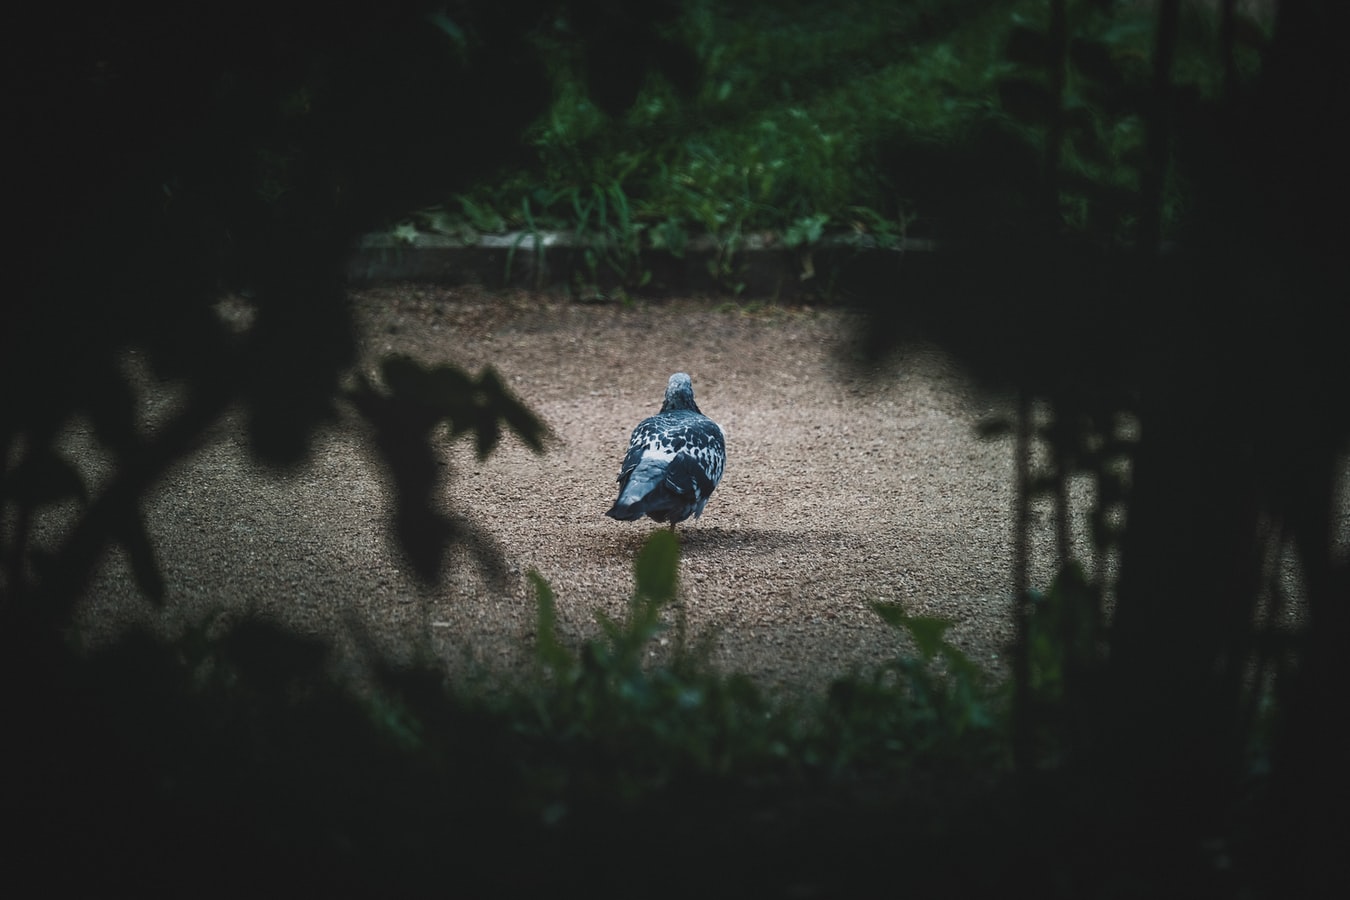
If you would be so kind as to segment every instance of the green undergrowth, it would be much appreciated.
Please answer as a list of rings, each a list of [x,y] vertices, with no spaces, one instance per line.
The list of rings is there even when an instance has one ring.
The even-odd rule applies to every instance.
[[[558,642],[553,625],[554,598],[546,581],[532,573],[538,600],[537,677],[533,686],[506,701],[500,710],[524,734],[550,747],[585,747],[587,777],[619,780],[609,787],[624,794],[660,789],[683,775],[795,780],[831,778],[863,772],[899,772],[909,766],[966,759],[997,760],[1002,752],[998,694],[981,671],[944,638],[945,622],[906,615],[896,606],[877,606],[886,621],[909,634],[918,651],[872,673],[839,679],[819,699],[791,701],[765,693],[744,675],[719,673],[705,662],[698,646],[691,646],[678,622],[667,621],[677,601],[678,544],[673,535],[660,531],[651,538],[635,562],[635,590],[625,622],[600,616],[601,636],[571,651]],[[672,628],[676,633],[670,658],[656,665],[647,661],[654,638]]]
[[[449,681],[440,666],[375,663],[359,690],[334,678],[330,645],[250,619],[217,634],[209,622],[171,644],[138,634],[77,663],[33,650],[42,663],[11,658],[27,678],[7,706],[17,781],[6,797],[19,818],[32,821],[33,852],[98,860],[97,883],[143,883],[148,871],[177,884],[208,871],[220,891],[242,891],[264,872],[272,886],[388,894],[447,883],[461,890],[584,887],[598,897],[630,889],[634,878],[651,878],[675,844],[690,858],[646,894],[685,896],[715,870],[732,875],[718,896],[745,890],[780,892],[807,883],[887,870],[899,846],[917,885],[991,887],[1019,867],[1023,853],[1044,841],[1074,840],[1056,799],[1041,802],[1037,831],[1023,833],[1011,762],[1013,721],[1009,693],[947,640],[947,623],[878,603],[876,613],[906,636],[910,650],[878,669],[835,679],[820,696],[787,698],[762,690],[746,677],[713,669],[680,621],[677,536],[663,530],[652,535],[635,560],[634,593],[622,619],[598,614],[599,635],[571,647],[556,633],[554,592],[541,576],[531,572],[538,608],[532,673],[491,692]],[[1057,642],[1063,601],[1082,585],[1071,568],[1032,619],[1034,699],[1039,710],[1073,712],[1071,670],[1084,662],[1085,644]],[[1046,761],[1063,745],[1063,728],[1041,715]],[[1064,869],[1043,859],[1034,875],[1052,881]],[[665,657],[652,657],[654,642],[673,633]],[[972,852],[986,867],[953,871]],[[239,861],[221,872],[222,857]]]
[[[449,682],[440,667],[375,664],[372,681],[357,691],[332,679],[331,647],[264,622],[248,620],[214,637],[209,623],[171,644],[135,634],[44,683],[47,692],[25,720],[32,802],[43,807],[71,803],[142,824],[97,838],[137,859],[148,845],[195,860],[188,838],[261,859],[284,850],[309,859],[343,858],[337,870],[419,884],[428,876],[426,850],[439,841],[493,842],[494,835],[585,834],[663,809],[680,819],[750,815],[745,797],[768,803],[863,781],[901,787],[918,774],[1006,771],[1004,694],[944,638],[945,623],[879,605],[884,620],[909,634],[915,652],[871,673],[841,678],[816,700],[775,698],[741,675],[716,672],[678,632],[678,538],[662,530],[650,539],[635,560],[635,590],[623,620],[599,615],[600,635],[570,648],[556,636],[552,588],[534,573],[538,618],[533,673],[505,690],[483,693]],[[676,630],[671,657],[654,663],[649,652],[655,637]]]
[[[1056,219],[1065,232],[1109,243],[1130,243],[1136,233],[1155,23],[1150,5],[1068,2],[1062,86],[1049,77],[1051,4],[1038,0],[1009,3],[863,0],[845,5],[807,2],[727,4],[690,0],[669,35],[692,56],[697,78],[682,87],[653,70],[628,108],[608,113],[588,93],[582,55],[564,20],[538,30],[535,45],[552,74],[553,104],[527,131],[528,160],[406,220],[401,235],[438,231],[473,242],[482,233],[518,231],[526,253],[543,230],[572,230],[578,239],[577,279],[643,287],[652,276],[640,254],[653,250],[681,257],[695,239],[711,243],[710,274],[735,287],[738,253],[751,233],[770,233],[787,249],[810,248],[831,234],[851,234],[885,246],[907,237],[959,240],[973,232],[1017,232],[1041,220],[1048,142],[1057,134]],[[1224,89],[1218,25],[1213,15],[1188,4],[1173,72],[1179,97],[1215,98]],[[1256,72],[1268,24],[1239,19],[1231,72],[1240,80]],[[1185,180],[1170,180],[1164,212],[1170,226],[1185,221]]]

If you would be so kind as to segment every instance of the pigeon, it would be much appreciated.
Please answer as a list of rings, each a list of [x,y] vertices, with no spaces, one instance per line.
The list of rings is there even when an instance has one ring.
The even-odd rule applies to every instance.
[[[620,494],[606,515],[618,520],[635,521],[645,515],[672,527],[692,516],[699,517],[722,476],[725,464],[725,439],[721,427],[702,414],[695,402],[690,375],[677,373],[670,376],[662,406],[658,414],[644,420],[633,430],[618,480]]]

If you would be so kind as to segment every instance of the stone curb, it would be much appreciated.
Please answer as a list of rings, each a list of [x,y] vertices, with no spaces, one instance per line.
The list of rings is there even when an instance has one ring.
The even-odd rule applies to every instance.
[[[647,294],[716,293],[767,299],[832,296],[892,275],[905,253],[933,251],[934,242],[910,239],[882,242],[869,235],[829,235],[810,245],[787,247],[777,235],[762,233],[746,235],[732,248],[706,236],[692,240],[681,255],[645,248],[625,256],[597,242],[581,239],[567,231],[484,234],[470,241],[444,235],[418,233],[410,239],[387,233],[371,234],[361,240],[347,267],[348,278],[355,284],[366,285],[404,281],[528,288],[566,287],[597,298],[627,289]]]

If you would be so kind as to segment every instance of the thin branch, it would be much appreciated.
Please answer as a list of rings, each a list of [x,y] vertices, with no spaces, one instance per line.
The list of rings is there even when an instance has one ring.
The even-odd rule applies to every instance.
[[[1014,763],[1019,772],[1030,773],[1033,765],[1033,739],[1031,718],[1030,657],[1029,629],[1030,625],[1029,562],[1031,409],[1028,390],[1023,386],[1018,392],[1015,429],[1015,495],[1013,547],[1013,586],[1015,601],[1015,640],[1013,664],[1014,684]]]
[[[1148,124],[1145,167],[1141,179],[1141,195],[1139,249],[1146,257],[1156,254],[1162,238],[1163,210],[1172,132],[1173,101],[1171,75],[1178,37],[1180,0],[1162,0],[1159,4],[1153,60],[1151,102],[1152,106]]]

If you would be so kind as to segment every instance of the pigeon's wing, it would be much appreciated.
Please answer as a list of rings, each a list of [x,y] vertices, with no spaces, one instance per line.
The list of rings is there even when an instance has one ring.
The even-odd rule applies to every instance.
[[[718,482],[713,479],[702,461],[688,453],[678,453],[667,466],[664,486],[673,493],[694,503],[707,498]]]
[[[623,486],[650,448],[662,446],[664,430],[656,416],[642,421],[634,430],[630,438],[629,447],[625,455],[617,481]]]
[[[720,482],[725,466],[725,438],[720,426],[707,417],[699,416],[698,420],[691,423],[687,431],[684,453],[696,460],[704,475],[708,484],[704,497]]]
[[[701,415],[697,420],[687,421],[672,437],[671,446],[675,453],[666,468],[663,488],[680,500],[682,508],[677,520],[681,520],[692,513],[696,518],[700,515],[709,497],[720,481],[725,465],[725,452],[724,437],[719,426]]]

